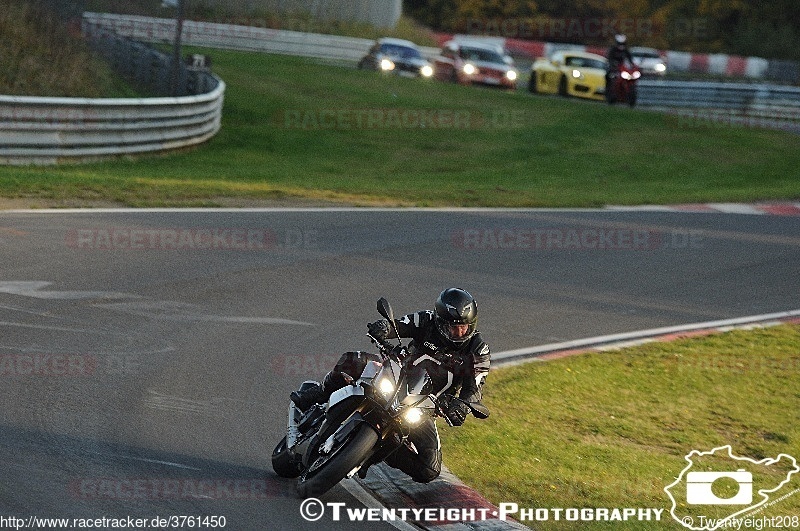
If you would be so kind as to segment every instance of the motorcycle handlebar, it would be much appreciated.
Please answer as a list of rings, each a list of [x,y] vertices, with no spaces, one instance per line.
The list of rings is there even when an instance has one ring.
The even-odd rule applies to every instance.
[[[403,356],[401,356],[399,351],[405,350],[401,345],[395,345],[391,343],[386,340],[382,340],[375,337],[370,334],[366,334],[369,338],[372,343],[376,345],[383,354],[388,357],[394,357],[398,362],[403,360]]]
[[[375,337],[368,333],[367,336],[373,344],[377,346],[383,351],[392,349],[394,346],[384,339],[379,339]]]

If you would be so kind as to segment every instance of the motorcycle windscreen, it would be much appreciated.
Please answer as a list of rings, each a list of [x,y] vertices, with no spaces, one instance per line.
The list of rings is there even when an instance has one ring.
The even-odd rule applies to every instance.
[[[372,360],[367,362],[367,363],[361,374],[360,378],[365,379],[372,379],[383,369],[383,365],[380,363]]]
[[[453,383],[453,373],[431,358],[426,356],[416,361],[412,366],[407,367],[407,371],[405,383],[398,396],[398,401],[404,405],[413,405],[422,401],[430,395],[438,396]]]

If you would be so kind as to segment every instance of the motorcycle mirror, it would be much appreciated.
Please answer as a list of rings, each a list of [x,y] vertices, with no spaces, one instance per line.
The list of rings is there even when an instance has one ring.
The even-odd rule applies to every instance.
[[[489,410],[486,406],[479,402],[475,402],[468,404],[474,416],[479,419],[484,419],[488,418],[490,414]]]
[[[387,319],[390,323],[394,323],[393,313],[392,309],[388,301],[382,296],[377,302],[377,310],[381,316]]]
[[[400,335],[395,322],[393,312],[391,307],[388,301],[382,296],[377,302],[377,309],[380,315],[387,319],[399,342],[401,345]]]

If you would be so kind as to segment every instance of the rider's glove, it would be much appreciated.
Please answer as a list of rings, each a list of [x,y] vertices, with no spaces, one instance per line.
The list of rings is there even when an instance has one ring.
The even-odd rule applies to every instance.
[[[459,400],[452,400],[445,412],[445,415],[453,426],[461,426],[470,412],[469,407],[463,402]]]
[[[380,341],[386,340],[388,338],[390,330],[389,324],[387,320],[381,320],[374,322],[367,325],[369,334],[376,339]]]

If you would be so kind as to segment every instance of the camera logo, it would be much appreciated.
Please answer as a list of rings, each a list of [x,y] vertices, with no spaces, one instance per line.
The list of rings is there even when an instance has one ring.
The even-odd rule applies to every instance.
[[[748,472],[743,469],[739,469],[735,472],[689,472],[686,476],[686,499],[688,504],[697,505],[749,505],[753,502],[752,473]],[[728,498],[721,498],[714,494],[712,487],[714,482],[724,478],[729,478],[739,484],[739,490],[735,496]]]

